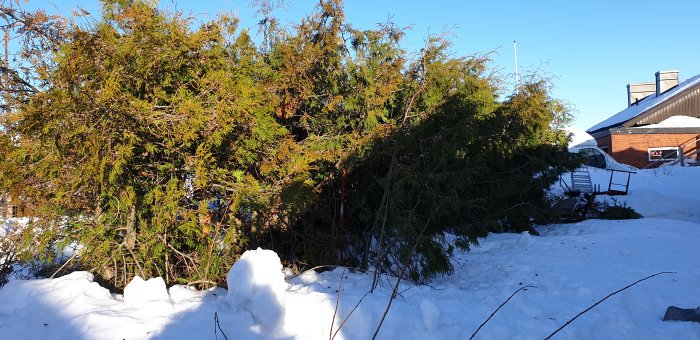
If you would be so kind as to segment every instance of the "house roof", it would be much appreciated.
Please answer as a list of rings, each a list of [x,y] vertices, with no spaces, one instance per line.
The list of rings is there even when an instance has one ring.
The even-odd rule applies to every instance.
[[[634,104],[603,121],[588,129],[587,132],[592,134],[609,128],[621,126],[626,122],[636,118],[655,107],[682,92],[696,85],[700,84],[700,75],[697,75],[680,83],[675,87],[657,96],[653,94]]]

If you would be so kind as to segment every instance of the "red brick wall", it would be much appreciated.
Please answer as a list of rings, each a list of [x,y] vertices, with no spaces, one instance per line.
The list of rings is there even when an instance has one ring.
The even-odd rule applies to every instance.
[[[611,139],[611,135],[606,135],[608,136],[601,137],[597,139],[596,140],[597,143],[599,148],[610,154],[612,153],[612,149],[611,146],[612,142]]]
[[[695,132],[690,134],[613,134],[596,139],[599,147],[608,146],[608,148],[604,150],[620,163],[628,164],[640,168],[644,167],[652,163],[659,163],[657,162],[648,162],[648,149],[662,147],[675,147],[686,143],[699,137]],[[698,150],[698,142],[685,147],[684,153],[687,155]]]

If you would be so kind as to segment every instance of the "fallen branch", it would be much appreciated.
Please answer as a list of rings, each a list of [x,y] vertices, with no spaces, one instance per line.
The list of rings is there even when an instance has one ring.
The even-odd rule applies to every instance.
[[[576,319],[604,301],[610,297],[635,285],[641,282],[656,276],[663,274],[673,274],[677,272],[660,272],[646,277],[626,286],[625,287],[614,292],[608,295],[601,300],[595,303],[572,318],[560,327],[545,338],[545,340],[549,339]]]
[[[529,288],[535,288],[535,286],[525,286],[520,288],[514,292],[501,304],[493,311],[490,315],[475,331],[470,337],[469,340],[473,339],[480,330],[504,305],[508,303],[510,299],[514,297],[517,293],[521,291],[526,290]]]

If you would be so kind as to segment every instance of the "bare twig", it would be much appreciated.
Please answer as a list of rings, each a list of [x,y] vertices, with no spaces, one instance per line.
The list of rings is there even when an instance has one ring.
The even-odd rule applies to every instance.
[[[227,336],[221,328],[219,323],[218,314],[216,311],[214,315],[215,326],[214,328],[215,338],[218,339],[217,331],[217,327],[221,333],[225,340],[228,340]]]
[[[180,251],[176,248],[170,243],[166,242],[162,235],[158,234],[156,234],[156,238],[157,237],[164,241],[164,242],[167,246],[169,248],[176,254],[182,257],[183,260],[188,260],[192,263],[192,267],[197,273],[198,277],[201,277],[201,273],[199,271],[199,267],[196,265],[200,262],[198,260]],[[185,261],[186,265],[187,265],[189,270],[191,270],[190,265]]]
[[[117,261],[115,257],[112,257],[114,269],[114,287],[117,287],[118,285],[118,269],[119,269],[117,265]]]
[[[216,282],[208,280],[197,280],[195,281],[187,282],[186,286],[191,286],[199,284],[206,284],[214,286],[218,285],[217,284]]]
[[[664,274],[673,274],[677,272],[660,272],[646,277],[626,286],[625,287],[614,292],[608,295],[581,312],[569,320],[564,324],[545,338],[545,340],[549,339],[576,319],[604,301],[610,297],[639,283],[646,280],[659,275]]]
[[[514,296],[521,291],[526,290],[529,288],[535,288],[535,286],[525,286],[520,288],[514,292],[500,305],[493,311],[490,315],[475,331],[470,337],[469,340],[473,339],[480,330],[504,305],[507,304],[510,299]]]
[[[387,181],[386,185],[384,189],[381,201],[379,205],[380,207],[376,212],[375,218],[369,231],[369,235],[364,245],[363,254],[361,265],[362,268],[367,268],[368,266],[370,245],[380,218],[381,218],[380,212],[382,211],[381,207],[385,207],[384,214],[384,220],[386,219],[388,205],[388,201],[391,184],[391,180],[396,162],[396,147],[394,150],[389,168],[385,177]],[[377,264],[375,262],[375,274],[373,278],[372,289],[376,286],[376,269]],[[381,239],[378,245],[378,247],[381,247]],[[377,256],[377,261],[379,260],[379,256]]]
[[[128,248],[126,248],[132,257],[136,266],[140,273],[142,278],[145,280],[147,278],[144,271],[139,262],[137,257],[133,251],[127,247]]]
[[[346,269],[344,268],[341,274],[341,278],[340,279],[338,288],[337,293],[335,308],[330,328],[329,335],[329,339],[333,339],[334,335],[333,330],[333,325],[334,325],[337,314],[338,308],[339,308],[340,298],[342,287],[343,277],[344,279]]]
[[[404,293],[414,287],[412,286],[410,286],[408,287],[402,291],[397,293],[397,296],[402,296],[403,298],[403,293]]]
[[[375,269],[371,289],[370,291],[373,292],[376,287],[378,279],[379,271],[381,264],[384,260],[382,245],[383,245],[386,226],[387,217],[389,206],[389,201],[391,182],[393,175],[394,164],[396,163],[396,149],[395,149],[387,176],[387,182],[384,194],[385,202],[384,211],[381,230],[379,240],[377,244],[377,254],[375,262]],[[377,211],[377,219],[379,216],[379,211]],[[375,223],[377,222],[375,218]],[[373,229],[374,232],[374,226]]]
[[[302,275],[310,271],[323,268],[334,268],[343,267],[349,269],[365,272],[360,268],[354,267],[350,267],[338,265],[320,265],[311,268],[299,273],[286,278],[286,280],[290,280]]]
[[[331,340],[333,340],[337,334],[347,321],[353,313],[358,307],[364,299],[370,292],[371,291],[367,291],[363,296],[356,304],[344,319],[336,330],[331,338]]]
[[[77,257],[78,253],[76,250],[76,253],[72,256],[59,268],[52,274],[50,278],[53,279],[57,274],[59,272],[72,260],[76,257]]]

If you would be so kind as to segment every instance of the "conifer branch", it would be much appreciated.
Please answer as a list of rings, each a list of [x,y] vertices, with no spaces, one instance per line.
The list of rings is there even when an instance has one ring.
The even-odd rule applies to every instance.
[[[4,73],[7,74],[12,77],[13,80],[28,89],[23,92],[35,93],[37,93],[41,92],[40,90],[19,76],[15,70],[10,69],[5,66],[0,66],[0,73]],[[4,85],[8,87],[8,84]]]
[[[393,301],[397,295],[399,285],[405,273],[405,270],[409,267],[411,259],[419,243],[431,221],[433,215],[431,215],[426,221],[424,225],[416,239],[409,253],[408,252],[407,262],[402,266],[397,279],[396,283],[393,288],[389,301],[385,309],[378,325],[373,335],[372,339],[375,340],[389,311]],[[439,210],[439,205],[435,210],[435,211]]]

